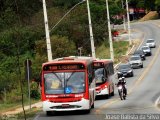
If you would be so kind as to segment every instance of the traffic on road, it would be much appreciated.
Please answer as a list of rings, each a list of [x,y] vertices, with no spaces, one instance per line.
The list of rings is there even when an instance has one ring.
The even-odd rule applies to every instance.
[[[152,106],[150,102],[146,101],[151,97],[146,94],[153,95],[156,93],[148,91],[146,90],[151,88],[148,86],[155,86],[155,82],[148,84],[150,77],[145,80],[143,84],[145,85],[142,88],[140,84],[146,75],[149,74],[149,71],[154,64],[154,63],[157,64],[156,59],[158,59],[159,48],[157,43],[155,44],[156,48],[148,46],[146,42],[148,38],[144,38],[144,40],[142,44],[130,55],[127,62],[119,64],[117,69],[113,70],[115,71],[110,72],[113,69],[107,69],[108,63],[112,63],[112,61],[110,60],[104,59],[106,60],[96,59],[92,60],[93,70],[91,70],[91,74],[92,72],[94,77],[95,83],[95,92],[91,92],[91,94],[95,93],[95,98],[96,98],[92,103],[92,97],[90,96],[88,100],[91,101],[88,103],[91,103],[89,108],[90,108],[89,112],[86,112],[86,110],[77,110],[73,112],[73,109],[68,111],[66,111],[72,107],[72,102],[67,102],[66,103],[65,98],[70,99],[68,98],[72,93],[72,97],[75,96],[74,89],[73,89],[69,86],[62,90],[68,94],[65,97],[61,98],[64,102],[58,103],[60,107],[57,108],[62,110],[57,112],[55,112],[55,108],[52,112],[49,112],[53,114],[47,114],[48,115],[50,115],[57,120],[61,118],[62,119],[67,117],[69,119],[89,119],[93,118],[93,120],[97,120],[100,116],[103,120],[108,112],[108,114],[110,114],[121,113],[119,114],[131,113],[135,113],[140,112],[141,114],[140,110],[143,109],[148,113],[152,113],[152,112],[156,113],[159,111],[156,111],[154,106]],[[86,82],[81,86],[85,86],[85,87],[84,91],[88,90],[88,96],[90,93],[90,89],[91,85]],[[36,118],[40,119],[46,118],[50,119],[50,117],[48,118],[44,112],[41,112]],[[121,82],[122,78],[126,81],[125,82],[124,86],[119,86],[118,83]],[[86,77],[84,81],[90,81],[89,79],[90,75],[87,73],[88,78]],[[156,92],[157,87],[153,87],[154,91]],[[66,66],[64,71],[67,72],[68,66],[66,69]],[[77,88],[79,87],[73,84],[71,84]],[[70,69],[69,71],[76,71],[75,69],[73,70]],[[59,102],[57,97],[53,95],[57,100]],[[80,97],[85,99],[84,95]],[[52,106],[54,103],[53,98],[52,101]],[[145,106],[141,103],[143,103],[149,106]],[[154,72],[150,72],[150,74],[154,74]],[[63,78],[68,77],[63,75]],[[155,80],[157,75],[154,75]],[[141,49],[145,47],[148,49]],[[157,97],[158,94],[156,94],[155,98]],[[148,50],[146,54],[145,55],[146,50]],[[136,108],[135,108],[131,106],[136,106]],[[141,108],[137,108],[138,105]],[[108,74],[109,72],[112,73],[112,74]],[[141,87],[136,87],[139,85]],[[93,109],[91,111],[91,108],[95,108]],[[60,60],[61,62],[64,60]],[[56,70],[56,72],[60,72],[58,71]],[[54,87],[52,86],[52,88],[56,88]],[[51,96],[49,96],[51,100]],[[135,103],[134,105],[134,101],[136,101]],[[79,106],[79,104],[75,105]],[[151,53],[150,57],[150,54],[147,53]],[[79,59],[81,59],[80,56]],[[62,111],[66,112],[60,112]],[[141,51],[139,52],[136,51]],[[150,68],[148,69],[145,68]],[[98,118],[96,117],[99,116]]]
[[[95,97],[102,96],[109,98],[110,96],[114,96],[115,84],[118,89],[118,93],[121,100],[125,100],[127,96],[127,88],[125,78],[129,76],[134,77],[133,69],[138,68],[143,68],[143,63],[141,54],[132,54],[126,63],[121,63],[118,68],[117,75],[118,78],[117,83],[113,84],[114,78],[114,74],[113,61],[108,59],[94,59],[91,57],[72,56],[72,57],[57,58],[51,62],[44,63],[42,69],[42,77],[41,79],[42,91],[43,111],[45,111],[47,115],[53,115],[53,112],[64,111],[70,111],[81,110],[86,111],[86,114],[90,112],[91,108],[94,108]],[[151,56],[151,45],[148,47],[147,43],[140,48],[145,54],[145,59],[148,54]],[[155,47],[155,42],[154,45]]]

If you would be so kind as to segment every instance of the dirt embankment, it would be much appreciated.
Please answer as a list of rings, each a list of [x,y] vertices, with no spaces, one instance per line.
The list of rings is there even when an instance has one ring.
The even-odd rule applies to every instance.
[[[151,20],[158,18],[158,14],[157,11],[150,11],[149,13],[144,16],[144,17],[140,19],[140,21],[144,21]]]

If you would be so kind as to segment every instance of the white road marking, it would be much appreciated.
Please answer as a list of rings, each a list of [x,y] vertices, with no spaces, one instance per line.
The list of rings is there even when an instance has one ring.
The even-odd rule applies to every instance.
[[[37,115],[34,119],[34,120],[38,120],[40,115]]]
[[[160,95],[157,100],[155,102],[155,107],[159,108],[158,107],[158,104],[160,104]]]
[[[145,37],[144,33],[143,35],[143,38],[140,40],[142,40],[138,48],[136,49],[140,49],[140,48],[142,45],[144,41]]]

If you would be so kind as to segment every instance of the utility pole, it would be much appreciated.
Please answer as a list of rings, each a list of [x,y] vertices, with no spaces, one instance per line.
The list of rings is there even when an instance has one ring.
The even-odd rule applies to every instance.
[[[108,27],[109,37],[110,51],[110,55],[113,62],[114,60],[114,53],[113,49],[112,36],[111,32],[110,19],[109,11],[108,4],[108,0],[106,0],[106,5],[107,13]]]
[[[127,13],[128,25],[128,33],[129,41],[129,45],[132,45],[131,36],[131,32],[130,23],[129,10],[128,4],[128,0],[126,0],[126,5]]]
[[[92,25],[91,20],[90,9],[89,4],[89,0],[87,0],[87,4],[88,16],[89,25],[90,37],[91,45],[92,57],[95,58],[96,58],[95,51],[94,43],[93,34]]]
[[[47,51],[48,57],[48,61],[51,61],[52,59],[52,52],[51,47],[50,36],[49,32],[48,19],[47,15],[46,4],[45,0],[43,0],[43,5],[44,19],[45,27],[46,37]]]
[[[30,73],[31,62],[28,58],[25,62],[26,70],[26,75],[27,73],[26,77],[27,75],[28,87],[28,94],[29,100],[30,112],[31,110],[31,96],[30,91],[31,93],[30,86],[30,78],[31,74],[30,76],[31,71]]]
[[[126,26],[125,19],[125,15],[123,13],[123,24],[124,30],[126,30]],[[124,10],[124,4],[123,0],[121,0],[122,7]]]

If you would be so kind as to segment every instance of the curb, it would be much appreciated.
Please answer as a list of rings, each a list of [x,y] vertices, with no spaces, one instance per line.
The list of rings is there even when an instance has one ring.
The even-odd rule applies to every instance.
[[[8,116],[16,114],[23,112],[23,108],[21,107],[14,110],[15,111],[11,110],[0,114],[0,116],[4,116],[7,115]],[[38,102],[36,103],[31,105],[31,108],[42,108],[42,102]],[[24,106],[25,111],[26,110],[29,110],[30,108],[30,106],[28,105],[26,106]]]

